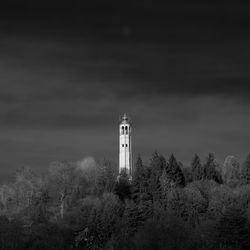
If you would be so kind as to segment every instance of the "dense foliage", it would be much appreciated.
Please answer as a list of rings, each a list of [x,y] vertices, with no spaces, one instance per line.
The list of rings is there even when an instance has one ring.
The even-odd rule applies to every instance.
[[[162,155],[155,151],[149,161],[147,166],[139,155],[134,166],[132,182],[123,171],[118,178],[117,166],[108,160],[97,162],[91,157],[75,163],[59,162],[51,163],[45,176],[38,176],[29,168],[22,168],[16,171],[14,183],[0,185],[0,249],[64,250],[79,249],[147,250],[202,249],[232,249],[236,250],[250,249],[250,154],[241,165],[234,156],[228,156],[223,164],[218,163],[213,154],[209,154],[203,164],[198,155],[193,156],[190,166],[183,166],[172,153],[167,159]]]

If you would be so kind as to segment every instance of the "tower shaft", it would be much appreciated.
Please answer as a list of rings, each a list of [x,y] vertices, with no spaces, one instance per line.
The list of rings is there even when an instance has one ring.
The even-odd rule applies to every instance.
[[[119,129],[119,173],[122,173],[120,172],[125,171],[128,176],[131,176],[132,174],[132,157],[131,130],[131,124],[126,115],[125,113],[120,124]]]

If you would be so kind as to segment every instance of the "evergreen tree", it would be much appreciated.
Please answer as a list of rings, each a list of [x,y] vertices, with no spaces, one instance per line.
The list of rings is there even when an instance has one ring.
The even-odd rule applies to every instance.
[[[140,155],[138,155],[137,160],[135,165],[135,169],[133,179],[134,184],[139,186],[143,178],[144,173],[144,169],[142,160]]]
[[[192,173],[192,169],[191,166],[186,166],[188,167],[180,165],[180,164],[179,162],[180,167],[182,170],[182,172],[184,176],[185,180],[185,184],[190,183],[193,181]]]
[[[195,154],[191,164],[192,172],[192,180],[195,181],[203,179],[204,170],[203,169],[199,156],[196,154]]]
[[[221,178],[222,179],[220,174],[217,170],[217,164],[215,160],[214,154],[210,153],[208,154],[207,160],[204,166],[204,178],[209,180],[213,180],[219,183],[223,183],[222,182]]]
[[[172,185],[174,184],[176,186],[184,186],[185,184],[185,179],[181,169],[179,165],[176,160],[175,156],[172,154],[171,154],[168,161],[166,168],[166,173],[169,179],[172,183]]]
[[[175,187],[175,183],[171,180],[169,176],[166,172],[166,169],[164,169],[162,174],[160,178],[161,189],[161,193],[162,203],[165,204],[166,204],[167,200],[168,192],[172,187]]]
[[[241,180],[241,184],[244,185],[250,184],[250,153],[247,157],[246,161],[243,164],[241,168],[240,178]]]
[[[145,198],[146,198],[148,190],[147,169],[143,166],[143,163],[140,155],[138,155],[138,156],[135,167],[134,175],[132,179],[132,187],[133,197],[134,199],[139,201]]]
[[[160,200],[161,191],[161,187],[160,178],[162,174],[163,169],[166,168],[166,161],[164,157],[159,155],[157,151],[155,151],[152,156],[150,163],[150,168],[151,170],[149,184],[149,189],[151,193],[152,197],[154,201]]]
[[[237,186],[239,183],[240,178],[239,163],[235,157],[233,156],[227,156],[222,167],[222,173],[223,183],[233,188]]]

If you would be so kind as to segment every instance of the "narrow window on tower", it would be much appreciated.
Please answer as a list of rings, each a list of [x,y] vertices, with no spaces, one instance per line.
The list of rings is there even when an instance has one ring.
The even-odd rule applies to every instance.
[[[124,147],[124,144],[122,144],[122,147]]]
[[[128,145],[129,144],[126,144],[126,148]]]
[[[126,125],[125,130],[126,134],[128,134],[128,127]]]
[[[122,126],[122,132],[120,133],[124,134],[124,126]]]

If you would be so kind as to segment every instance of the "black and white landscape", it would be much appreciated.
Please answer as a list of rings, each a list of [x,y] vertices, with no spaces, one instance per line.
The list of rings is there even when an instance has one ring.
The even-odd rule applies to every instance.
[[[250,5],[230,0],[225,2],[184,0],[171,1],[149,0],[106,1],[60,0],[29,1],[11,0],[0,3],[0,249],[10,250],[23,249],[58,249],[152,250],[194,249],[236,250],[250,248],[250,47]]]

